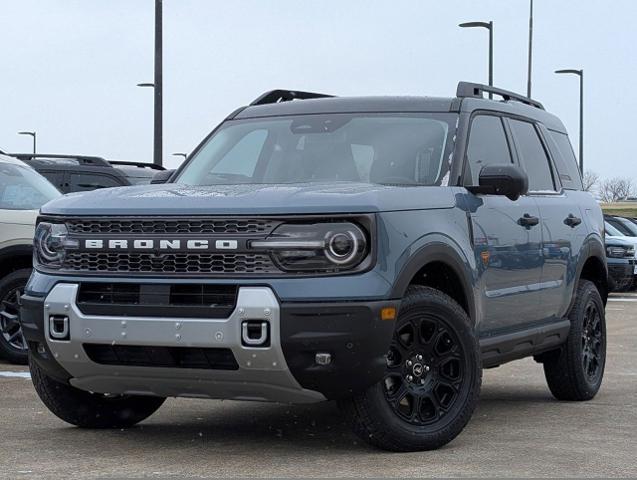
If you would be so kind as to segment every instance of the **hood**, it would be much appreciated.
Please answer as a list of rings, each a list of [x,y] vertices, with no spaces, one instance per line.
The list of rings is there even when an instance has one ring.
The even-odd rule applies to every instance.
[[[614,236],[606,234],[605,237],[605,244],[624,245],[637,245],[637,237],[619,236]]]
[[[382,211],[409,210],[428,208],[451,208],[456,204],[453,188],[434,187],[386,186],[358,183],[340,182],[328,184],[306,183],[302,184],[256,185],[248,184],[204,186],[188,186],[176,184],[167,184],[112,188],[66,195],[43,206],[41,210],[43,214],[78,215],[211,215],[243,214],[247,215],[343,213],[369,213]]]

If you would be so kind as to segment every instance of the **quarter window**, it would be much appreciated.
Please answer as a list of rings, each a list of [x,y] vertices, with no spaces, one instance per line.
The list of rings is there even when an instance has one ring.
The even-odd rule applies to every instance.
[[[516,144],[522,165],[528,175],[530,191],[555,191],[549,160],[534,125],[528,122],[510,119],[510,125]]]
[[[575,155],[571,144],[566,134],[550,131],[550,135],[557,147],[557,155],[554,155],[555,164],[557,168],[563,187],[567,189],[579,190],[583,189],[582,185],[581,176]]]
[[[502,122],[499,116],[481,115],[474,118],[471,125],[468,147],[467,148],[467,163],[465,173],[465,185],[470,186],[477,186],[479,177],[480,170],[486,165],[495,164],[507,164],[512,162],[509,146],[507,141]]]

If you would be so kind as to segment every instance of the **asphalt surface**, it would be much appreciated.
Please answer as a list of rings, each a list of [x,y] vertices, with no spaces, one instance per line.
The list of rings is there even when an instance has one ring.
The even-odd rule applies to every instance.
[[[546,386],[540,366],[528,358],[485,372],[480,403],[469,426],[453,443],[435,452],[392,454],[373,449],[356,439],[333,403],[302,407],[270,404],[171,399],[153,416],[135,428],[115,431],[87,431],[68,426],[48,412],[36,396],[24,368],[0,363],[0,478],[87,478],[258,477],[359,477],[497,476],[514,477],[637,477],[637,294],[626,294],[611,300],[607,308],[609,358],[602,390],[593,401],[582,403],[564,403],[553,400]]]

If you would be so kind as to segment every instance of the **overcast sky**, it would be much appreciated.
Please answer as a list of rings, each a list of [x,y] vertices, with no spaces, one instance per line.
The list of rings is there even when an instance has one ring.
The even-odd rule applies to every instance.
[[[529,0],[345,0],[164,0],[164,155],[166,166],[176,166],[180,161],[169,153],[190,151],[224,116],[269,89],[280,88],[317,91],[341,95],[453,95],[459,79],[487,83],[487,30],[457,28],[458,22],[476,20],[495,21],[495,85],[525,93]],[[152,161],[152,89],[137,88],[136,83],[153,81],[153,0],[0,0],[0,149],[11,152],[31,150],[30,138],[15,134],[20,130],[37,130],[39,152],[92,154],[114,159]],[[637,0],[535,0],[533,96],[565,122],[577,152],[578,118],[578,77],[552,74],[557,68],[583,68],[585,72],[585,167],[607,177],[619,175],[637,178],[635,148],[637,122],[632,116],[636,113],[637,32],[633,26],[637,15]]]

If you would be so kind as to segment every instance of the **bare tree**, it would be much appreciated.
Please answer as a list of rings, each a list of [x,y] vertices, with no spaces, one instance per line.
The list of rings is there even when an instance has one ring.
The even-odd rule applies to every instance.
[[[589,170],[584,172],[583,179],[583,189],[588,192],[592,192],[598,184],[600,180],[599,174]]]
[[[617,202],[633,195],[634,191],[634,186],[631,178],[624,178],[616,177],[611,179],[607,179],[601,182],[599,190],[599,193],[602,200],[607,203]]]

